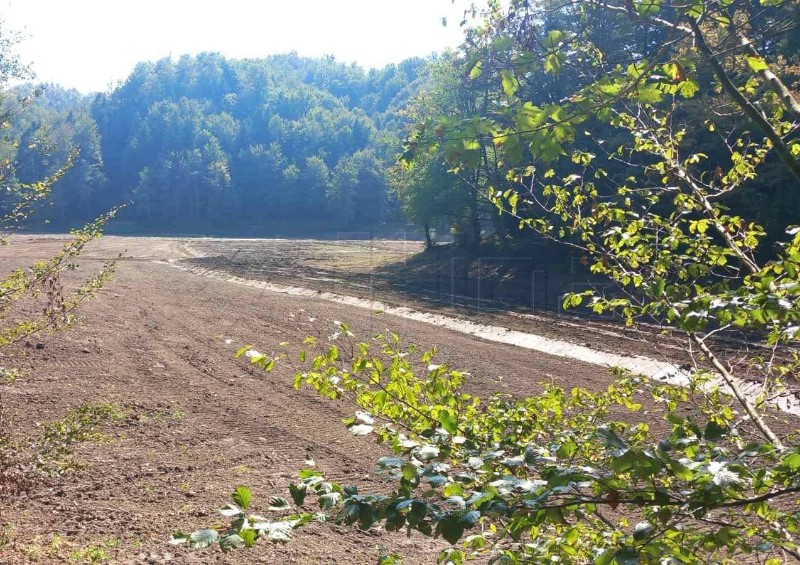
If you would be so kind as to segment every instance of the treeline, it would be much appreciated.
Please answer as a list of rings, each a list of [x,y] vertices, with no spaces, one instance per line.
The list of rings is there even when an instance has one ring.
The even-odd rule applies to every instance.
[[[18,87],[3,102],[12,113],[12,132],[2,147],[3,155],[18,164],[13,182],[28,183],[55,172],[72,158],[72,165],[55,187],[49,220],[59,229],[89,219],[120,203],[132,202],[121,216],[120,225],[129,224],[134,230],[218,233],[228,230],[258,234],[274,233],[274,229],[305,231],[325,229],[364,229],[401,218],[386,175],[400,148],[401,110],[424,74],[428,62],[419,58],[367,72],[357,66],[338,63],[332,58],[310,59],[291,54],[256,60],[230,60],[213,53],[140,64],[123,84],[109,93],[86,97],[51,84],[38,93],[33,86]]]
[[[116,225],[143,231],[265,235],[333,230],[364,230],[407,219],[424,228],[430,243],[443,233],[454,234],[456,244],[472,249],[491,238],[498,247],[525,247],[532,231],[521,232],[514,216],[497,214],[489,195],[505,192],[523,182],[533,193],[518,201],[520,215],[535,215],[537,206],[525,204],[529,197],[546,193],[548,168],[557,177],[572,169],[567,150],[578,149],[605,158],[604,177],[592,180],[597,189],[611,198],[630,176],[654,178],[654,172],[613,152],[620,146],[619,129],[610,113],[583,117],[580,126],[567,119],[576,90],[585,98],[616,96],[608,77],[619,74],[665,78],[666,85],[637,85],[638,103],[668,109],[670,129],[683,132],[677,154],[690,154],[700,149],[713,171],[725,171],[746,148],[728,148],[729,135],[746,133],[753,143],[752,124],[734,111],[708,63],[683,44],[670,45],[649,64],[643,55],[665,40],[666,31],[638,25],[613,10],[578,10],[555,6],[536,14],[534,26],[528,9],[516,9],[469,33],[460,51],[426,60],[412,59],[378,70],[289,54],[258,60],[229,60],[216,53],[140,64],[122,85],[108,93],[87,97],[51,85],[37,98],[33,87],[20,87],[3,104],[17,106],[10,139],[1,146],[2,156],[16,162],[16,182],[30,182],[59,169],[76,149],[72,166],[56,185],[50,219],[60,229],[91,218],[118,204],[131,202]],[[753,174],[748,163],[739,164],[742,188],[723,198],[734,215],[746,213],[763,226],[771,240],[780,236],[787,224],[800,224],[800,192],[772,156]],[[800,32],[791,28],[780,35],[757,37],[759,52],[772,59],[794,89],[800,80]],[[567,54],[564,44],[586,33],[605,59],[596,65],[584,54]],[[783,3],[757,13],[767,30],[794,16],[795,4]],[[748,75],[754,62],[742,56],[726,59],[727,70],[734,79]],[[762,112],[781,112],[780,106],[770,99]],[[520,160],[531,164],[521,177],[515,169]],[[396,163],[403,150],[408,164]]]

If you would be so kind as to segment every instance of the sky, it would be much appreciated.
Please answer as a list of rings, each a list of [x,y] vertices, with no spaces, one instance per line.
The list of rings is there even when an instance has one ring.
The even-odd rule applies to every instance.
[[[215,50],[230,58],[262,57],[275,53],[295,51],[304,56],[333,55],[339,62],[355,62],[366,68],[383,66],[413,56],[423,56],[459,45],[462,35],[459,23],[468,3],[463,0],[293,0],[0,0],[0,15],[5,30],[21,32],[23,40],[15,49],[24,61],[32,65],[37,81],[52,82],[87,93],[107,90],[127,77],[138,62]],[[442,18],[447,18],[448,26],[442,26]]]

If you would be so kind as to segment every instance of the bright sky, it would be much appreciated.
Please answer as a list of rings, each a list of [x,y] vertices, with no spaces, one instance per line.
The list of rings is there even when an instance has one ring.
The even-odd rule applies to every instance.
[[[27,38],[15,48],[25,62],[32,63],[38,81],[53,82],[85,92],[106,90],[111,84],[125,79],[137,62],[206,51],[217,51],[230,58],[261,57],[269,54],[294,51],[306,56],[334,55],[339,62],[355,62],[365,67],[379,67],[412,56],[424,56],[459,44],[462,36],[459,24],[468,1],[462,0],[380,0],[0,0],[0,19],[5,20],[4,29],[20,31]],[[442,17],[447,17],[448,27],[442,27]]]

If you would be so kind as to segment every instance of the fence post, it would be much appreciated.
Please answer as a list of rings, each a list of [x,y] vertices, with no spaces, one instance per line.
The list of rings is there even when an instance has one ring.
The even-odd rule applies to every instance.
[[[544,269],[544,310],[547,311],[548,309],[549,283],[548,278],[548,270]]]

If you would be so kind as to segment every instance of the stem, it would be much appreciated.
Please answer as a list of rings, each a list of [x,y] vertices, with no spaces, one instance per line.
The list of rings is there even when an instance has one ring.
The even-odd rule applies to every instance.
[[[733,252],[748,269],[753,274],[757,273],[760,269],[753,259],[746,255],[742,249],[737,244],[723,224],[719,220],[716,211],[701,188],[691,179],[683,168],[678,168],[679,172],[683,178],[691,188],[695,196],[699,201],[707,215],[711,220],[716,230]]]
[[[693,342],[697,344],[700,350],[704,353],[723,379],[735,398],[743,408],[764,437],[780,451],[785,449],[784,445],[763,419],[755,407],[743,393],[733,376],[708,347],[703,340],[696,333],[692,332],[689,335]]]

